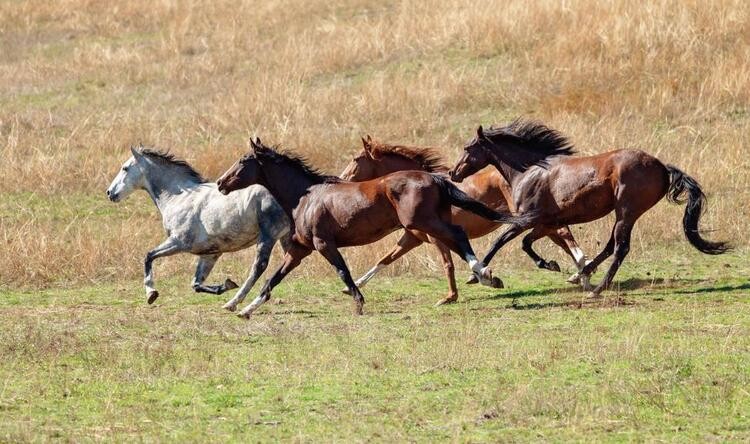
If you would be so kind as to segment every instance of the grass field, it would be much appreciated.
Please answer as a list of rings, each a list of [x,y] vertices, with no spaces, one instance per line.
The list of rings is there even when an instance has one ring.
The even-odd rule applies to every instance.
[[[750,265],[750,155],[750,3],[742,0],[596,0],[420,1],[134,1],[118,4],[81,0],[0,0],[0,423],[0,441],[94,440],[295,441],[505,441],[546,440],[621,441],[750,440]],[[299,152],[327,173],[339,173],[367,134],[388,142],[441,147],[450,164],[478,125],[502,124],[518,116],[540,119],[568,136],[583,155],[618,148],[641,148],[695,176],[708,194],[707,238],[731,241],[737,248],[727,256],[707,257],[690,248],[679,229],[683,208],[660,203],[636,224],[631,252],[605,300],[589,302],[559,274],[536,271],[514,242],[492,264],[509,288],[498,291],[462,286],[460,304],[436,309],[431,305],[447,292],[437,252],[423,246],[386,270],[366,288],[366,316],[355,319],[330,266],[314,255],[276,290],[272,302],[247,323],[219,310],[223,299],[192,294],[188,287],[195,259],[183,255],[156,262],[156,284],[163,294],[156,306],[146,307],[141,286],[143,255],[164,237],[155,207],[143,192],[115,206],[103,194],[133,145],[141,142],[174,152],[214,179],[244,152],[250,135]],[[396,240],[391,236],[371,246],[343,251],[354,274],[363,273]],[[583,249],[592,256],[607,242],[612,217],[573,230]],[[253,256],[251,250],[222,258],[210,281],[243,277]],[[544,240],[538,250],[570,270],[570,262]],[[478,252],[486,251],[491,236],[472,242]]]
[[[562,274],[518,269],[503,274],[509,289],[501,291],[464,287],[461,304],[435,309],[431,305],[445,288],[440,278],[411,279],[404,277],[375,281],[369,289],[365,317],[352,317],[350,298],[336,293],[341,284],[332,278],[316,282],[292,278],[256,316],[246,323],[220,309],[222,298],[193,295],[184,279],[169,279],[162,299],[151,308],[140,299],[137,285],[102,285],[73,289],[7,293],[0,301],[0,351],[0,440],[14,441],[57,439],[235,441],[297,440],[302,441],[487,441],[528,440],[747,441],[750,437],[750,291],[746,256],[735,254],[707,260],[694,254],[624,267],[619,294],[600,301],[582,301],[580,292],[562,282]]]

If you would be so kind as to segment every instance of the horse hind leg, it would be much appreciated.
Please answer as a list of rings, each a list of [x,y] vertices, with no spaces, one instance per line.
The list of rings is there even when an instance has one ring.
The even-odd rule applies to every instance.
[[[356,287],[363,287],[380,271],[388,265],[392,263],[416,247],[422,244],[422,240],[418,238],[412,233],[406,230],[391,251],[381,258],[376,265],[371,268],[368,272],[355,281]],[[348,287],[342,290],[343,293],[352,296],[351,289]]]
[[[222,308],[234,312],[239,304],[243,302],[249,292],[266,269],[273,249],[277,240],[265,235],[261,235],[256,247],[256,254],[251,269],[250,273],[234,297],[227,302]]]
[[[449,295],[439,301],[434,305],[438,306],[453,303],[458,300],[458,292],[455,279],[455,268],[450,249],[441,242],[435,239],[433,242],[440,253],[442,259],[447,280],[448,278],[449,290]]]
[[[193,279],[192,286],[193,290],[198,293],[206,293],[219,295],[227,291],[238,287],[237,284],[230,279],[226,279],[224,283],[220,285],[204,285],[203,283],[211,272],[221,255],[222,254],[216,254],[212,255],[201,255],[197,265],[195,274]]]
[[[477,278],[479,282],[486,286],[494,288],[503,288],[503,283],[499,278],[493,277],[491,268],[478,261],[470,244],[465,232],[460,226],[451,224],[439,218],[432,217],[423,219],[421,222],[415,221],[405,225],[410,229],[414,229],[427,234],[431,237],[438,240],[468,263],[470,268]]]

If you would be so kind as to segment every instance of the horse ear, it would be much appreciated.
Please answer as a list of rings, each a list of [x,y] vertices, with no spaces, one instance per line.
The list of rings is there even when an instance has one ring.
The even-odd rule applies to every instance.
[[[131,145],[130,148],[132,154],[134,158],[139,159],[142,155],[140,151],[135,146]]]
[[[363,145],[364,150],[367,155],[372,158],[373,156],[371,146],[372,139],[368,134],[365,139],[365,137],[361,138]]]
[[[477,137],[481,139],[482,138],[484,138],[483,128],[482,125],[479,125],[477,129]]]

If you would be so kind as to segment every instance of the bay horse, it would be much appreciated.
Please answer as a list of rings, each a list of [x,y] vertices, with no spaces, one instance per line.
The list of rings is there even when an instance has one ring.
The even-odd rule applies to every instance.
[[[603,217],[614,210],[616,218],[607,246],[580,272],[582,285],[591,297],[598,297],[602,291],[610,287],[615,274],[629,251],[631,232],[634,224],[641,215],[666,196],[669,202],[687,204],[683,219],[683,230],[688,241],[699,251],[706,254],[722,254],[730,248],[726,242],[712,242],[701,238],[698,225],[707,200],[697,181],[674,166],[665,164],[641,150],[616,150],[595,155],[582,157],[572,156],[574,152],[572,144],[558,132],[538,122],[518,119],[506,126],[485,130],[479,125],[475,137],[466,145],[460,158],[449,174],[458,183],[488,165],[493,165],[511,185],[513,199],[519,215],[529,215],[529,223],[510,226],[494,243],[482,262],[486,265],[503,245],[527,229],[540,226],[550,230],[566,225],[590,222]],[[614,259],[601,283],[593,289],[588,279],[595,268],[614,253]]]
[[[418,170],[447,175],[448,169],[435,148],[385,144],[374,140],[369,135],[362,139],[363,149],[349,163],[340,176],[344,180],[356,182],[370,180],[398,171]],[[505,212],[510,211],[509,204],[511,197],[510,186],[496,169],[489,167],[469,177],[456,186],[470,197],[479,201],[496,211]],[[424,242],[430,242],[429,237],[420,232],[405,230],[393,249],[379,260],[377,264],[355,282],[361,288],[382,269]],[[462,227],[470,239],[481,237],[497,229],[500,224],[458,207],[452,207],[452,222]],[[545,233],[551,240],[562,248],[565,253],[572,257],[578,272],[585,266],[586,258],[567,226]],[[454,272],[454,266],[449,248],[437,241],[434,244],[440,253],[449,285],[449,294],[435,305],[455,302],[458,298]],[[559,266],[554,260],[546,261],[535,252],[532,247],[533,241],[541,237],[538,227],[524,238],[523,249],[532,259],[538,268],[556,271],[561,271]]]
[[[224,308],[235,306],[242,301],[266,268],[273,248],[277,241],[281,242],[282,248],[287,249],[291,241],[289,220],[281,207],[268,190],[260,186],[254,186],[228,197],[219,193],[216,185],[207,181],[185,161],[175,158],[172,154],[141,147],[131,147],[131,156],[122,166],[106,191],[108,198],[113,202],[121,202],[137,189],[146,190],[161,214],[163,226],[169,236],[158,246],[148,252],[144,262],[144,283],[148,304],[152,304],[160,294],[154,287],[152,263],[155,259],[181,253],[190,253],[200,256],[192,283],[194,291],[219,295],[238,286],[230,278],[220,285],[203,285],[222,253],[237,251],[256,244],[256,255],[249,275],[234,297]]]
[[[456,205],[500,222],[517,223],[517,218],[507,213],[499,213],[468,197],[443,177],[420,171],[398,172],[372,181],[362,182],[346,182],[337,177],[324,175],[309,166],[303,158],[263,145],[259,138],[250,143],[250,151],[225,172],[217,182],[220,192],[227,194],[252,184],[259,184],[269,189],[293,221],[292,243],[281,266],[267,282],[256,299],[240,312],[239,316],[247,318],[261,305],[269,299],[271,290],[307,256],[316,250],[334,267],[353,297],[355,314],[362,314],[364,298],[337,248],[369,244],[402,227],[422,232],[439,240],[464,259],[483,284],[491,285],[492,275],[489,267],[480,267],[464,231],[458,226],[450,223],[450,205]]]

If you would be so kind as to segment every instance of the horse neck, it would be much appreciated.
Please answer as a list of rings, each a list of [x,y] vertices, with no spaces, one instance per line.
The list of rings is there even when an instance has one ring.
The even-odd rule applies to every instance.
[[[504,156],[498,153],[499,149],[490,149],[491,157],[491,164],[497,168],[497,169],[510,186],[513,187],[515,181],[523,175],[526,170],[520,170],[512,166],[510,162],[504,159]],[[510,150],[505,149],[504,153],[512,152],[514,157],[514,161],[525,163],[532,163],[539,160],[538,157],[535,157],[521,148],[514,147]]]
[[[175,196],[182,195],[200,185],[200,182],[175,168],[163,167],[165,168],[157,168],[154,164],[150,164],[148,168],[145,169],[144,174],[146,184],[145,189],[157,207],[162,212],[172,202]]]
[[[298,205],[300,200],[308,191],[311,186],[322,183],[322,180],[317,180],[292,165],[272,163],[263,166],[263,178],[259,183],[267,188],[276,199],[290,218],[294,209]]]

